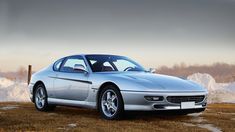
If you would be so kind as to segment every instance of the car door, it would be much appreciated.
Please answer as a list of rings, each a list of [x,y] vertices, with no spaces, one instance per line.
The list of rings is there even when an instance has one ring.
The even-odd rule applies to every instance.
[[[74,100],[83,101],[87,98],[89,90],[89,85],[91,84],[88,80],[88,74],[87,72],[74,70],[74,66],[78,64],[81,65],[83,65],[87,70],[87,67],[84,60],[81,56],[75,56],[71,57],[66,57],[60,68],[59,72],[57,72],[54,82],[54,89],[56,98],[59,99]]]

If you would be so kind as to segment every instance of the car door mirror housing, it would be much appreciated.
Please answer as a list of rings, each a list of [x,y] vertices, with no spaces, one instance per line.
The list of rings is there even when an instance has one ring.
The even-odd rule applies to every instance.
[[[84,66],[80,64],[75,64],[73,68],[74,71],[83,72],[88,72]]]
[[[152,73],[156,73],[156,69],[154,68],[149,68],[149,72]]]

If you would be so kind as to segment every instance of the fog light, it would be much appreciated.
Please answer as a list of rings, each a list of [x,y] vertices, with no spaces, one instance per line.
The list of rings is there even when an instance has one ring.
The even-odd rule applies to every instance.
[[[164,105],[154,105],[154,108],[159,109],[164,109],[165,108]]]
[[[149,101],[163,101],[163,96],[145,96],[144,98]]]
[[[202,105],[203,107],[207,106],[207,103],[203,103]]]

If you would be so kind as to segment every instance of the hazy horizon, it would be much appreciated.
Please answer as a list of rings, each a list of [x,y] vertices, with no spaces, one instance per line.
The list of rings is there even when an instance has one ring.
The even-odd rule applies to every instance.
[[[25,67],[29,64],[32,64],[35,70],[45,67],[61,57],[74,54],[98,53],[101,54],[115,54],[127,56],[138,62],[146,67],[158,67],[164,65],[171,66],[183,62],[189,65],[197,64],[201,65],[206,64],[212,64],[216,62],[222,62],[235,65],[235,1],[231,0],[181,0],[177,1],[171,0],[109,0],[94,1],[86,0],[55,0],[45,1],[38,0],[34,1],[28,0],[0,0],[0,71],[12,71],[16,70],[21,66]]]

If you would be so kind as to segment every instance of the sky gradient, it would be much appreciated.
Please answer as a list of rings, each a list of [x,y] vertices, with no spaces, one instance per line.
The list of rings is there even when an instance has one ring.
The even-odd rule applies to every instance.
[[[100,53],[124,55],[132,58],[146,67],[157,67],[163,65],[171,66],[177,63],[185,62],[187,64],[211,64],[215,62],[223,62],[235,65],[235,0],[141,0],[92,0],[34,0],[0,0],[0,71],[7,71],[15,70],[20,66],[26,66],[31,63],[36,71],[37,70],[46,66],[61,57],[74,54],[87,53]]]

